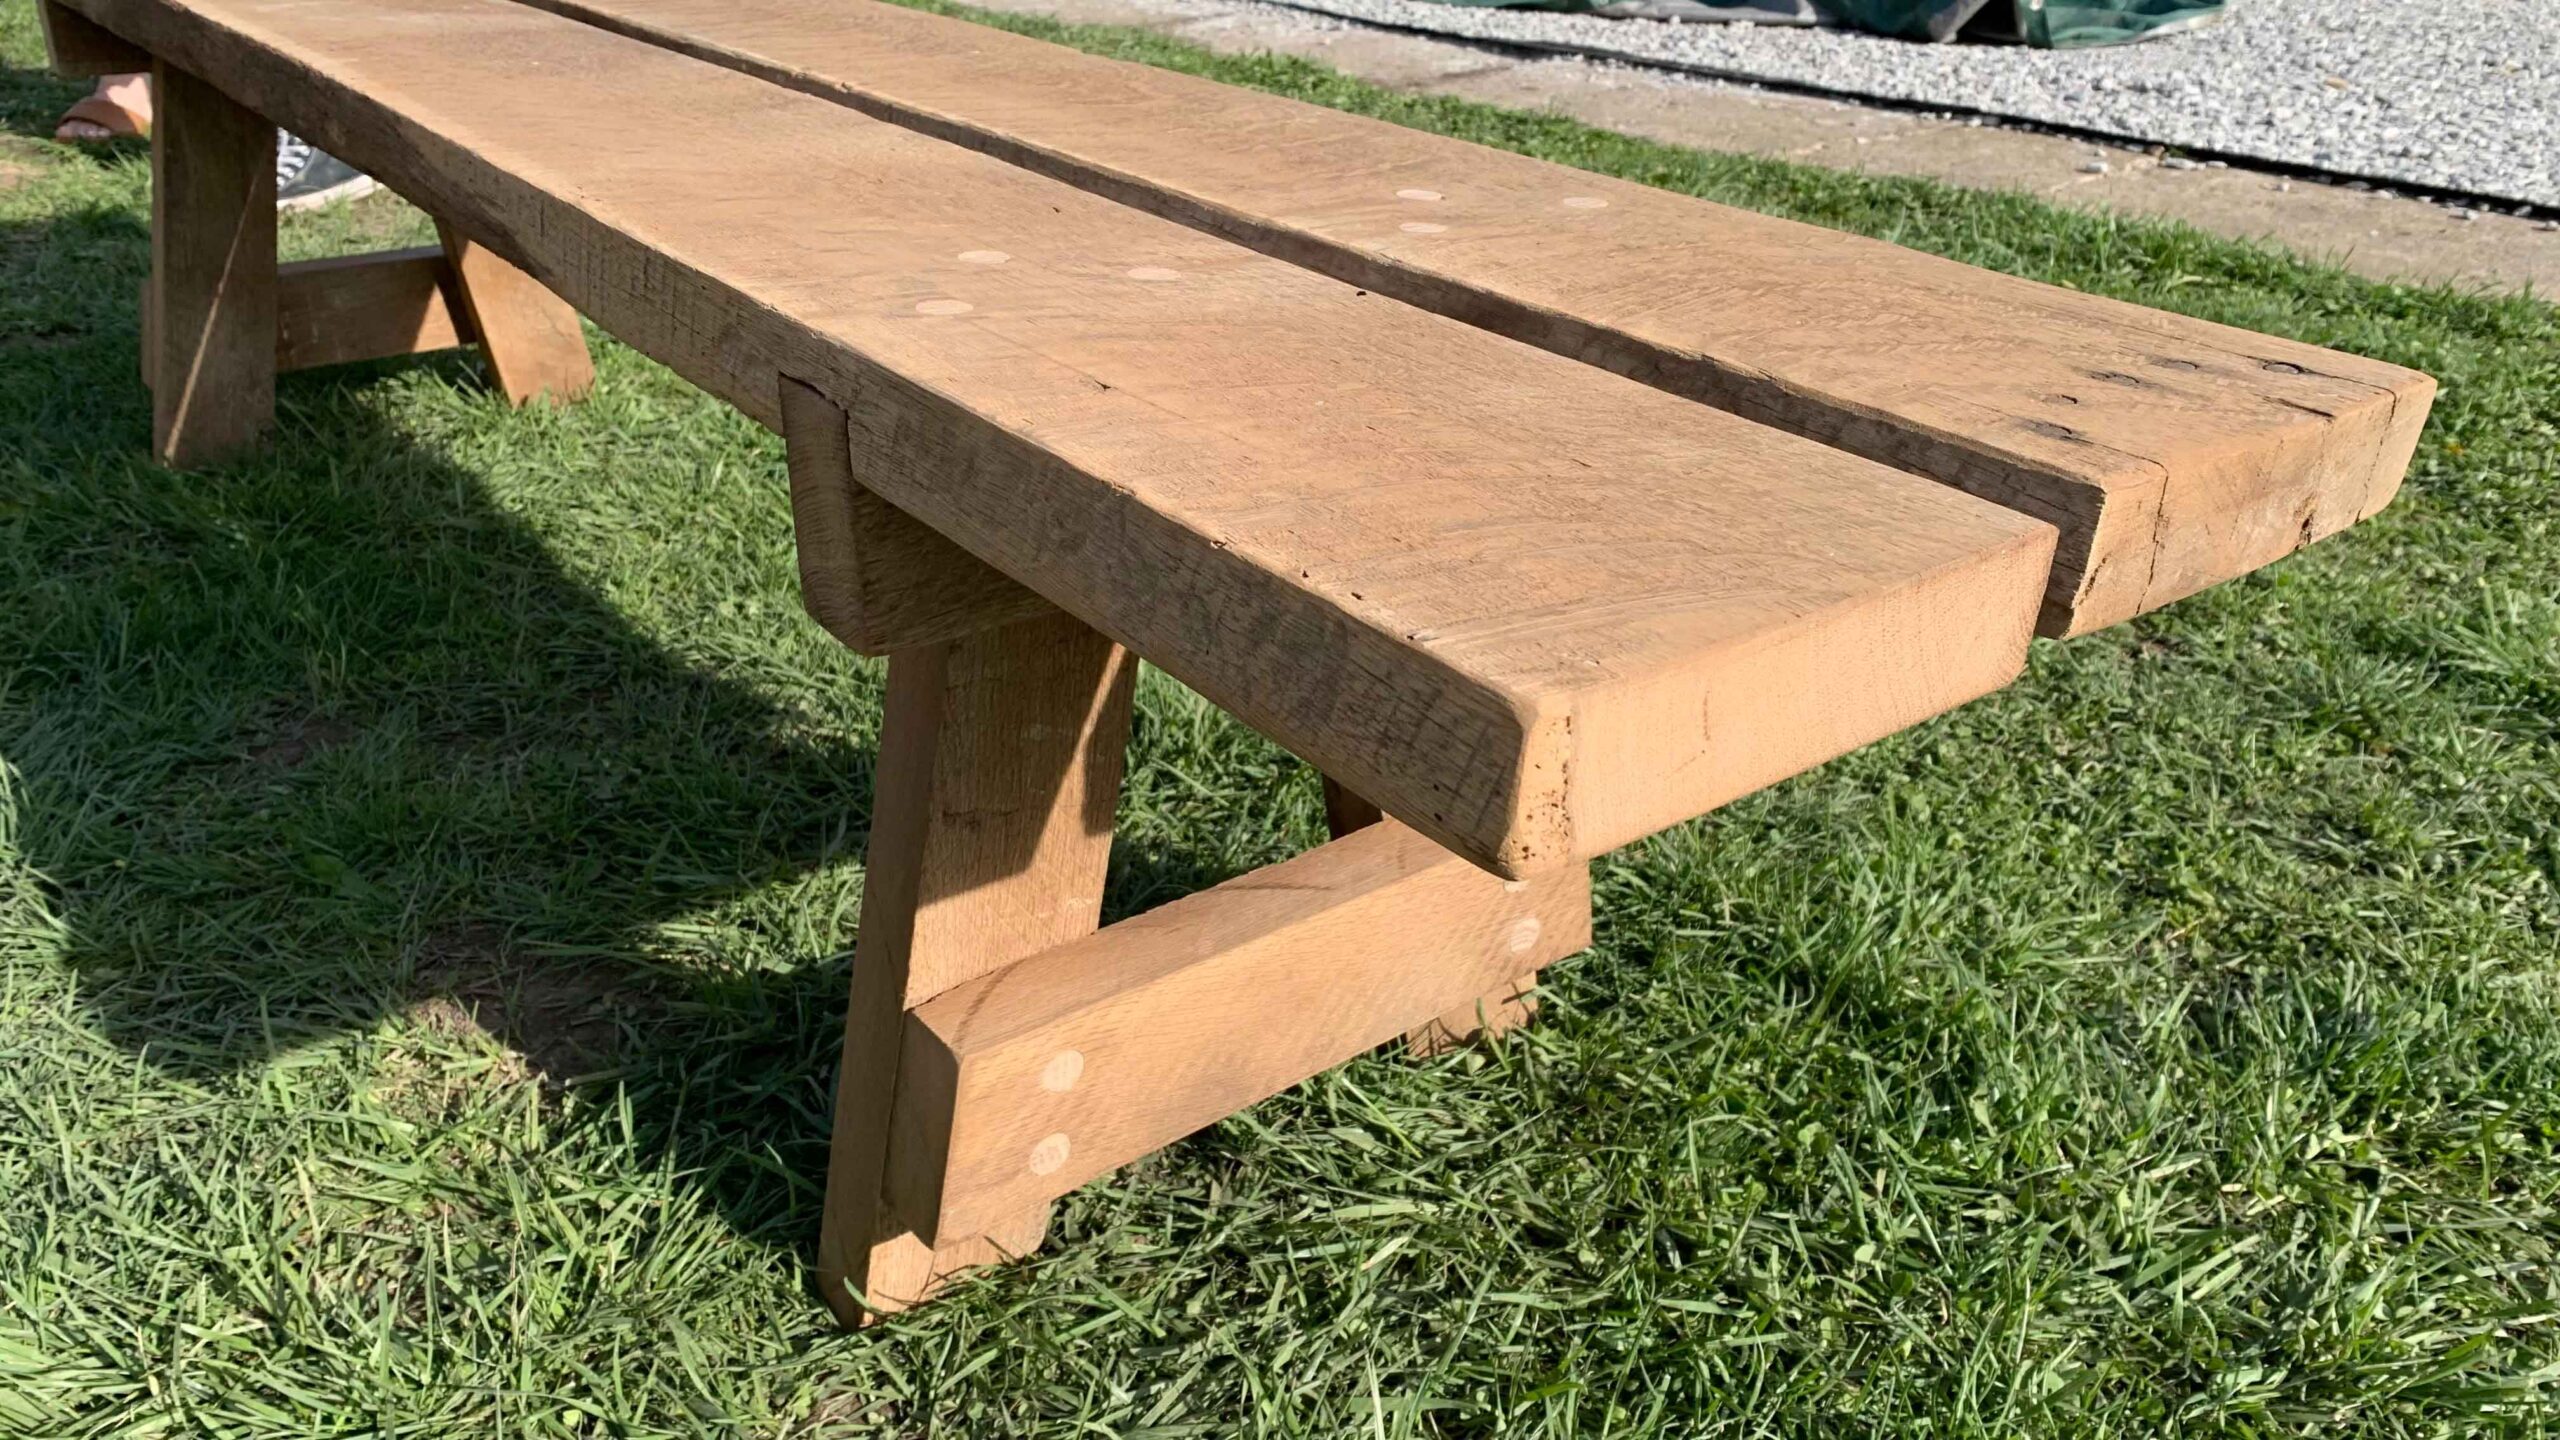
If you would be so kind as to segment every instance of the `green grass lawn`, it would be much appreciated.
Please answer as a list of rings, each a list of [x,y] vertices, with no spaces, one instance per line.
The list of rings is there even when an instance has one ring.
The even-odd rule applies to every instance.
[[[1124,32],[1013,27],[2431,371],[2446,388],[2406,492],[2377,522],[2138,624],[2035,653],[2014,688],[1602,862],[1598,948],[1551,971],[1544,1019],[1517,1038],[1422,1064],[1385,1051],[1316,1079],[1064,1201],[1048,1251],[869,1334],[837,1333],[808,1288],[833,1055],[857,907],[882,670],[827,641],[799,612],[778,443],[628,350],[600,340],[598,394],[574,410],[510,413],[460,355],[288,377],[271,457],[190,476],[151,467],[132,298],[147,264],[145,156],[42,141],[74,87],[42,75],[30,7],[0,8],[0,1400],[0,1433],[33,1437],[862,1435],[1819,1436],[2442,1434],[2538,1430],[2560,1339],[2560,314],[2542,303],[2385,286],[2181,229],[1658,146],[1543,118],[1386,93],[1291,59],[1223,59]],[[1301,849],[1320,831],[1315,777],[1159,675],[1144,682],[1109,904],[1122,915]],[[386,199],[288,225],[296,255],[416,237],[420,218]]]

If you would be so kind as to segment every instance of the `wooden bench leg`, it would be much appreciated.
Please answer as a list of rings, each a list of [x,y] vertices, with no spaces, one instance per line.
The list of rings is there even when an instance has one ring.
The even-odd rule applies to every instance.
[[[257,445],[273,422],[276,336],[275,130],[272,125],[203,80],[164,62],[153,67],[155,94],[151,306],[146,364],[154,399],[154,455],[164,464],[182,469],[218,461]]]
[[[889,1177],[888,1205],[924,1237],[980,1236],[1017,1215],[1413,1028],[1457,1002],[1586,947],[1590,936],[1590,876],[1581,864],[1505,882],[1390,819],[969,981],[927,1001],[908,1014],[897,1101],[901,1125],[919,1141]]]
[[[861,925],[852,976],[818,1266],[824,1298],[846,1324],[895,1309],[921,1299],[952,1271],[1030,1250],[1045,1229],[1047,1204],[1018,1207],[965,1235],[939,1234],[927,1245],[881,1203],[892,1170],[915,1153],[940,1153],[948,1137],[898,1133],[900,1045],[909,1010],[949,988],[1096,930],[1124,757],[1135,665],[1129,654],[1069,616],[1055,615],[899,653],[891,661]]]
[[[1365,833],[1095,935],[1136,665],[1126,653],[877,498],[857,482],[845,411],[811,386],[783,376],[779,391],[808,609],[850,647],[892,656],[861,932],[855,955],[818,1265],[822,1295],[848,1326],[925,1299],[952,1272],[1036,1249],[1054,1196],[1399,1032],[1467,1035],[1526,1014],[1525,978],[1419,1026],[1415,1020],[1517,966],[1526,974],[1589,943],[1589,890],[1583,870],[1502,882],[1394,824],[1345,788],[1327,785],[1334,830]]]
[[[581,398],[593,385],[594,371],[578,317],[570,305],[517,267],[438,220],[438,234],[453,270],[465,321],[480,343],[493,383],[517,406],[546,394],[555,405]]]
[[[1533,1020],[1536,1012],[1535,972],[1517,977],[1465,1006],[1458,1007],[1405,1034],[1408,1052],[1422,1058],[1444,1053],[1481,1037],[1494,1037]],[[1324,802],[1329,833],[1337,839],[1378,823],[1384,816],[1378,807],[1329,776],[1323,778]]]
[[[91,78],[151,71],[151,55],[53,0],[39,0],[38,13],[51,68],[59,75],[76,78]]]

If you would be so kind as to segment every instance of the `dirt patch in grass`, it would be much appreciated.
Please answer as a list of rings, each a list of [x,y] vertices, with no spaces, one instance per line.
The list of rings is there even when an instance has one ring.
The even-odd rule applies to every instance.
[[[616,1063],[630,1019],[650,1004],[647,995],[615,979],[609,966],[523,953],[497,927],[470,922],[437,933],[421,947],[416,971],[419,986],[429,994],[410,1011],[420,1025],[449,1035],[486,1037],[522,1061],[526,1075],[555,1090]]]
[[[294,717],[281,725],[274,736],[249,750],[249,759],[257,766],[278,769],[296,768],[320,753],[352,740],[359,732],[353,724],[342,719],[320,716]]]

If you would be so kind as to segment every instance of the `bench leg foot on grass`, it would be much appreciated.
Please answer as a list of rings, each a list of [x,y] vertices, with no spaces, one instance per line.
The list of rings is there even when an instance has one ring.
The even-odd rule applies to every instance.
[[[1095,931],[1125,752],[1135,662],[1126,652],[1068,616],[1055,615],[892,656],[861,922],[853,969],[818,1265],[825,1300],[848,1325],[864,1318],[857,1292],[882,1312],[922,1299],[950,1271],[1030,1250],[1046,1227],[1047,1197],[1013,1207],[970,1234],[919,1237],[881,1202],[897,1171],[947,1147],[947,1137],[921,1130],[898,1064],[908,1011],[957,985]]]
[[[1017,1260],[1037,1250],[1045,1238],[1051,1207],[1045,1203],[1019,1215],[1000,1232],[934,1245],[905,1230],[876,1242],[869,1255],[865,1290],[874,1308],[858,1320],[839,1305],[838,1316],[848,1325],[867,1323],[873,1316],[891,1314],[925,1301],[951,1279],[971,1269]]]
[[[152,152],[152,265],[144,368],[153,392],[153,454],[165,466],[187,468],[219,462],[261,443],[274,420],[277,298],[274,127],[209,84],[170,64],[153,67],[156,113]]]
[[[1478,1040],[1494,1038],[1533,1021],[1537,1012],[1535,972],[1518,976],[1495,989],[1406,1033],[1407,1052],[1417,1058],[1427,1058],[1461,1048]]]
[[[922,1237],[983,1236],[1018,1215],[1466,1004],[1589,944],[1589,874],[1579,863],[1518,881],[1493,876],[1391,819],[965,982],[923,1003],[907,1016],[896,1101],[901,1135],[915,1140],[889,1176],[888,1207]]]
[[[436,227],[466,322],[480,346],[493,384],[518,407],[545,395],[554,405],[581,399],[593,386],[594,371],[576,310],[523,271],[439,220]]]

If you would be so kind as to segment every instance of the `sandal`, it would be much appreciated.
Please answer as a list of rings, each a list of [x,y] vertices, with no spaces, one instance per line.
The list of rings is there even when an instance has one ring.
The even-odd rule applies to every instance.
[[[147,138],[150,128],[148,119],[99,93],[92,93],[71,105],[58,123],[55,135],[56,140],[72,143],[95,143],[101,139]],[[71,127],[81,121],[105,131],[105,137],[71,133]]]

